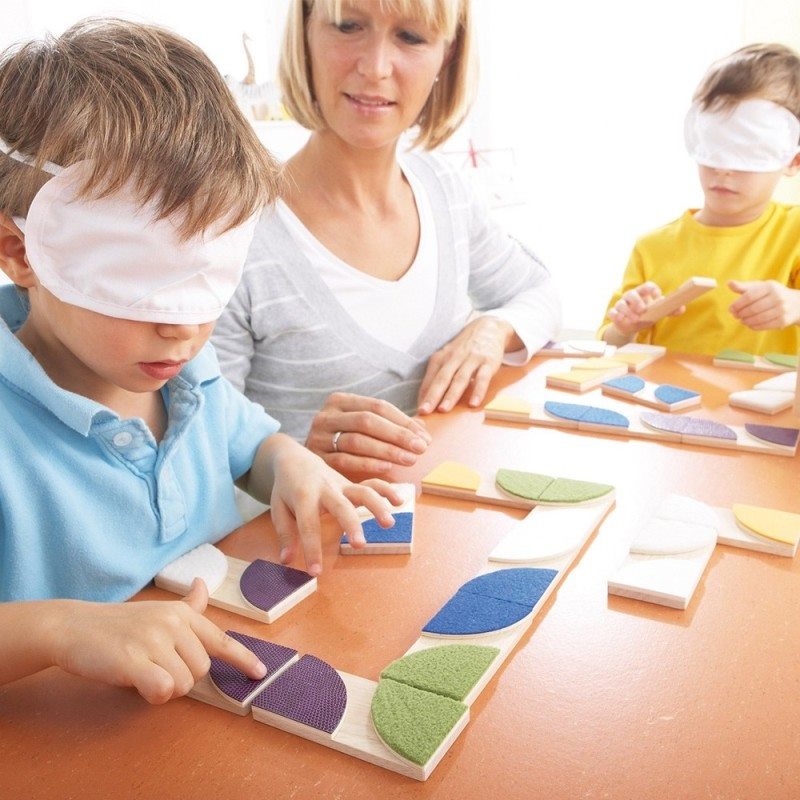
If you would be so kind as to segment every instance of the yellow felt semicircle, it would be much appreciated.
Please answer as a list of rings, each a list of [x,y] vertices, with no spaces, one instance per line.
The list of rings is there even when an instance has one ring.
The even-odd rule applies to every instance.
[[[653,354],[648,352],[641,353],[615,353],[614,358],[617,362],[622,362],[628,365],[637,365],[644,361],[653,357]]]
[[[573,372],[587,370],[594,372],[613,369],[621,366],[621,362],[615,358],[587,358],[573,368]]]
[[[423,483],[451,488],[460,489],[476,492],[480,484],[480,475],[465,465],[452,461],[447,461],[439,465],[422,479]]]
[[[497,411],[509,413],[513,413],[530,414],[532,407],[530,403],[522,399],[503,395],[495,398],[483,408],[486,410]]]
[[[796,544],[800,538],[800,514],[741,504],[733,504],[733,513],[738,523],[750,531],[762,537],[792,545]]]

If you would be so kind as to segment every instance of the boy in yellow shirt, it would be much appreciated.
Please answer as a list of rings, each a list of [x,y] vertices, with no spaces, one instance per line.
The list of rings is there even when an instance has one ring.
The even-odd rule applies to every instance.
[[[800,332],[800,207],[773,202],[772,195],[782,175],[793,176],[800,168],[800,58],[793,50],[778,44],[758,44],[741,48],[712,66],[698,88],[685,122],[686,147],[697,164],[704,197],[703,208],[685,212],[680,218],[642,237],[635,245],[619,291],[611,298],[599,337],[616,346],[633,340],[662,345],[676,351],[714,354],[728,347],[762,355],[766,352],[797,353]],[[719,286],[673,314],[652,324],[640,319],[649,304],[677,288],[691,276],[715,277]]]

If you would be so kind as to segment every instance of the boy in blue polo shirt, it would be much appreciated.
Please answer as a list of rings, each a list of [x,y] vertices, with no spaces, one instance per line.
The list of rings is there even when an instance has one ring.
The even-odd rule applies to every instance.
[[[2,289],[0,334],[0,598],[0,684],[53,665],[113,684],[134,686],[149,702],[161,702],[185,693],[209,668],[209,655],[220,656],[254,678],[266,673],[257,658],[202,616],[208,590],[197,580],[185,601],[121,603],[145,585],[163,566],[201,543],[217,541],[241,523],[234,501],[234,482],[271,506],[284,560],[291,560],[300,543],[310,573],[320,572],[319,512],[330,510],[355,542],[364,542],[354,505],[367,505],[385,525],[391,524],[389,503],[402,501],[386,483],[352,484],[278,429],[278,424],[224,381],[207,338],[237,284],[258,212],[275,196],[276,170],[207,58],[190,43],[162,29],[115,20],[81,22],[57,39],[31,43],[0,56],[0,266],[16,286]]]

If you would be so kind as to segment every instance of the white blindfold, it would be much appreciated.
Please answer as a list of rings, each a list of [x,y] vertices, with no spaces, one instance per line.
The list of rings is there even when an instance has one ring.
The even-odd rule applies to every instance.
[[[690,155],[698,164],[712,168],[748,172],[773,172],[785,169],[799,151],[800,121],[792,112],[780,105],[763,99],[745,99],[729,110],[703,111],[697,103],[692,105],[685,119],[684,132],[686,146]]]
[[[130,320],[177,324],[198,324],[216,321],[238,285],[258,215],[222,234],[210,230],[184,241],[173,218],[159,219],[155,202],[143,205],[137,200],[132,181],[111,195],[97,199],[78,198],[89,162],[78,162],[64,169],[47,161],[43,168],[54,175],[35,195],[26,219],[14,218],[24,231],[27,256],[41,284],[60,300],[108,316]],[[15,153],[0,139],[0,150],[27,164],[34,160]]]

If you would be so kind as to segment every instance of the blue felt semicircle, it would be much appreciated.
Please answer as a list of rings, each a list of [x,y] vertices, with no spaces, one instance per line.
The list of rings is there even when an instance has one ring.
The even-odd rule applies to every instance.
[[[662,402],[670,404],[682,401],[691,398],[697,397],[699,393],[668,384],[664,384],[657,387],[654,393],[656,398]]]
[[[537,603],[558,572],[552,569],[534,568],[526,568],[522,567],[498,570],[484,574],[470,580],[460,588],[458,592],[467,592],[485,597],[491,597],[507,601],[528,605],[532,608]]]
[[[459,590],[422,629],[424,633],[455,636],[460,635],[472,635],[492,632],[507,628],[521,621],[532,612],[531,606],[476,594]]]
[[[379,543],[384,544],[407,543],[412,542],[413,512],[402,512],[393,514],[396,523],[390,528],[382,528],[374,517],[362,522],[362,530],[367,544]],[[347,536],[343,535],[341,539],[342,544],[347,541]]]
[[[544,405],[545,412],[551,415],[559,418],[577,421],[581,420],[585,414],[589,406],[581,404],[566,403],[551,401],[546,401]]]
[[[619,389],[633,394],[641,390],[645,385],[645,381],[637,376],[630,375],[620,377],[611,379],[603,383],[603,385]]]

